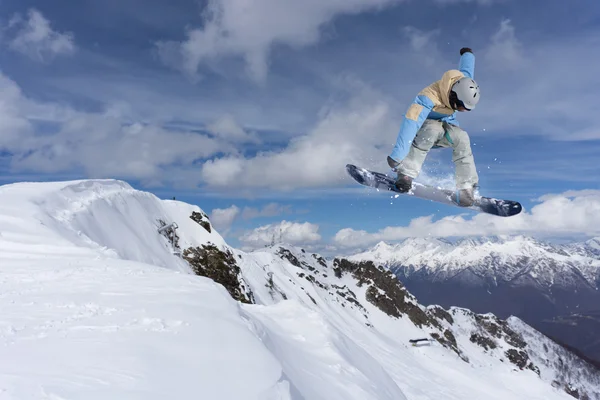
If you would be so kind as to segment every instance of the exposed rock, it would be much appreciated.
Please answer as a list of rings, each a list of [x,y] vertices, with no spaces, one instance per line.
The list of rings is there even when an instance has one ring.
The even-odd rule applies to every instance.
[[[312,254],[312,257],[316,259],[319,264],[325,268],[327,267],[327,264],[325,260],[322,256],[318,256],[317,254]]]
[[[580,393],[578,389],[570,385],[566,385],[564,388],[564,391],[576,399],[585,400],[589,400],[589,397],[584,393]]]
[[[280,256],[281,258],[285,259],[291,263],[293,265],[299,268],[302,268],[302,265],[296,256],[292,254],[289,250],[282,247],[280,247],[277,252],[276,254]]]
[[[370,286],[366,292],[366,298],[368,301],[376,306],[385,313],[396,318],[400,318],[402,314],[399,309],[395,302],[384,293],[380,293],[375,286]]]
[[[429,316],[419,307],[414,299],[406,290],[400,281],[388,270],[376,267],[372,262],[368,261],[357,263],[351,262],[345,259],[334,259],[334,275],[340,278],[346,272],[350,273],[358,281],[357,286],[370,285],[366,293],[367,300],[374,305],[387,314],[398,318],[403,314],[407,314],[412,321],[418,326],[429,325],[440,327],[439,323]]]
[[[476,333],[472,333],[470,337],[470,341],[477,344],[485,349],[486,351],[490,349],[495,349],[497,346],[496,342],[492,339],[481,335]]]
[[[314,304],[317,305],[317,303],[315,299],[309,294],[306,292],[307,295]]]
[[[478,324],[486,331],[496,338],[502,338],[510,345],[521,349],[525,348],[526,344],[522,337],[516,332],[509,327],[506,321],[498,319],[496,316],[473,314]]]
[[[314,284],[323,289],[327,290],[329,289],[327,285],[323,284],[319,281],[312,275],[303,273],[298,273],[298,275],[299,277],[307,279],[310,282]]]
[[[210,224],[208,216],[204,213],[202,212],[198,212],[194,211],[190,217],[193,220],[199,224],[204,228],[210,233],[211,233],[211,224]]]
[[[183,257],[190,265],[193,270],[197,275],[207,277],[224,286],[234,299],[246,303],[254,303],[254,297],[251,290],[245,283],[241,275],[241,271],[235,260],[233,254],[229,251],[224,252],[212,244],[206,244],[199,247],[191,247],[183,251]]]
[[[510,362],[514,364],[521,369],[525,369],[526,368],[530,369],[535,372],[539,375],[540,372],[538,368],[530,362],[529,356],[526,351],[522,350],[510,349],[505,352],[506,357],[508,358]]]
[[[455,337],[450,330],[445,329],[443,338],[438,332],[431,333],[431,337],[432,337],[437,341],[444,346],[453,350],[464,362],[469,362],[468,357],[461,352],[458,348]]]
[[[285,300],[287,300],[287,296],[274,282],[273,278],[273,274],[272,272],[268,272],[268,276],[267,283],[264,285],[269,289],[269,293],[272,299],[273,298],[275,297],[275,293],[277,293]]]
[[[453,324],[454,320],[449,312],[445,310],[441,307],[436,305],[437,306],[431,306],[428,308],[428,312],[437,318],[440,319],[446,320],[448,323]]]

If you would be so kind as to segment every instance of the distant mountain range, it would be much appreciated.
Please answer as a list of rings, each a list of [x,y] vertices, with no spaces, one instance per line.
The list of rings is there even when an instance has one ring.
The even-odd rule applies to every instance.
[[[587,356],[600,362],[600,237],[580,243],[568,244],[553,244],[522,236],[469,239],[454,242],[438,239],[413,238],[392,246],[381,242],[368,251],[348,257],[353,261],[369,260],[388,267],[423,304],[438,304],[445,307],[454,306],[465,307],[480,313],[491,312],[502,318],[514,315],[560,341],[577,349]]]

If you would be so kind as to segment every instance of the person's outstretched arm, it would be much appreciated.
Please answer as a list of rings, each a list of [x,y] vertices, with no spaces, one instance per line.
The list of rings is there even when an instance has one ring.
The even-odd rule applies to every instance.
[[[399,163],[408,155],[413,140],[429,114],[432,110],[434,106],[433,101],[428,97],[424,95],[418,95],[407,110],[398,135],[396,143],[390,156],[393,160]]]
[[[465,47],[460,50],[461,57],[459,63],[459,70],[467,77],[474,79],[475,60],[475,56],[470,48]]]

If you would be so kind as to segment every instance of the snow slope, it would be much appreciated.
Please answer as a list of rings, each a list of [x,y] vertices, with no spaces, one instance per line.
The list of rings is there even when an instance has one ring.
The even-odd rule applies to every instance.
[[[550,384],[561,374],[545,363],[539,362],[550,355],[545,351],[540,351],[537,345],[541,340],[550,341],[539,333],[516,318],[531,334],[525,348],[546,380],[543,384],[535,373],[526,369],[521,370],[509,361],[504,352],[514,347],[496,336],[491,338],[497,345],[497,349],[482,351],[481,347],[471,340],[473,333],[490,337],[476,320],[481,319],[488,321],[496,320],[492,315],[478,316],[467,310],[453,307],[449,313],[454,320],[452,324],[444,322],[444,328],[450,329],[456,337],[463,355],[469,362],[464,362],[454,353],[434,342],[422,347],[412,347],[407,343],[410,339],[428,337],[433,330],[427,327],[420,328],[404,315],[399,319],[391,318],[365,299],[366,286],[357,286],[357,281],[345,275],[341,280],[334,277],[331,270],[320,263],[318,255],[305,253],[302,249],[281,245],[251,253],[252,258],[258,258],[263,262],[257,263],[274,279],[276,291],[269,298],[259,281],[251,283],[251,287],[261,290],[257,298],[266,304],[279,301],[278,292],[286,293],[288,298],[294,296],[307,307],[325,313],[331,329],[340,337],[348,337],[376,360],[379,368],[383,367],[399,385],[409,399],[446,398],[450,399],[493,398],[503,399],[553,398],[557,393],[548,394],[544,385]],[[555,359],[563,359],[563,367],[576,367],[581,373],[567,376],[563,381],[570,382],[582,392],[581,387],[593,399],[600,399],[600,374],[563,349],[554,353]],[[332,296],[333,288],[345,287],[355,294],[362,306],[358,307],[338,302],[340,297]],[[316,285],[305,284],[292,279],[294,270],[296,275],[309,275],[310,270],[316,277]],[[285,258],[297,258],[291,260],[293,265],[284,265],[274,257]],[[256,271],[253,265],[245,264],[243,268]],[[408,300],[418,305],[414,298]],[[302,290],[296,290],[299,282]],[[321,285],[329,290],[320,290]]]
[[[600,381],[600,377],[597,371],[591,373],[579,359],[569,352],[544,336],[540,336],[538,332],[518,318],[510,317],[507,321],[511,328],[520,333],[524,339],[528,342],[530,347],[536,348],[532,353],[536,363],[541,369],[541,375],[547,380],[553,382],[563,379],[574,382],[579,381],[582,379]],[[570,388],[574,392],[578,389]],[[600,382],[597,387],[600,388]]]
[[[371,260],[392,270],[407,287],[424,304],[439,304],[446,307],[453,306],[465,307],[477,312],[492,312],[504,318],[514,315],[550,336],[576,349],[589,358],[600,362],[600,332],[597,321],[600,302],[600,242],[598,238],[579,243],[555,244],[520,236],[506,236],[453,241],[427,238],[409,239],[395,245],[389,245],[383,242],[363,253],[348,257],[353,260]]]
[[[406,315],[394,319],[366,300],[367,287],[348,274],[336,278],[330,263],[299,249],[275,247],[248,254],[228,247],[221,236],[190,219],[190,213],[202,213],[201,208],[174,201],[164,201],[114,179],[53,183],[25,183],[0,186],[0,399],[252,399],[285,400],[342,399],[567,399],[572,398],[528,369],[518,370],[501,355],[492,356],[460,338],[461,349],[468,362],[435,341],[424,347],[410,347],[408,339],[427,336],[433,328],[416,326]],[[174,255],[170,242],[157,232],[162,223],[176,222],[181,249],[210,243],[236,255],[245,282],[251,287],[257,304],[235,303],[225,288],[209,279],[193,275],[185,260]],[[418,308],[415,300],[409,297],[407,301]]]
[[[113,181],[90,181],[55,184],[19,184],[0,187],[0,308],[3,312],[0,322],[0,399],[151,399],[204,397],[208,399],[237,398],[277,398],[281,387],[279,363],[248,327],[246,316],[224,289],[211,281],[175,271],[188,270],[184,262],[169,253],[162,236],[156,234],[155,218],[173,219],[185,210],[169,202],[162,202],[151,195],[133,190],[125,183]],[[208,235],[197,229],[189,240],[223,240],[216,234]],[[231,375],[236,377],[237,385],[230,385]]]

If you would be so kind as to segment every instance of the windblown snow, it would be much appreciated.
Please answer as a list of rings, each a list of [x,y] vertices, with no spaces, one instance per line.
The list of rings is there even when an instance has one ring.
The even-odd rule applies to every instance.
[[[427,328],[419,328],[406,317],[392,318],[366,300],[365,289],[347,274],[340,279],[318,257],[290,248],[318,273],[320,286],[344,288],[356,295],[357,305],[352,306],[302,276],[303,270],[278,256],[274,247],[248,254],[231,248],[215,230],[208,229],[189,217],[194,213],[204,214],[200,208],[180,202],[160,200],[152,194],[136,190],[124,182],[112,180],[89,180],[57,183],[23,183],[0,186],[0,399],[203,399],[328,400],[345,399],[573,399],[565,391],[554,387],[529,368],[520,370],[501,357],[485,353],[474,344],[459,337],[458,343],[470,363],[436,342],[417,347],[409,346],[408,339],[427,336]],[[176,222],[180,249],[211,243],[234,254],[243,277],[253,293],[256,304],[236,303],[223,286],[192,273],[191,268],[159,231],[160,226]]]

